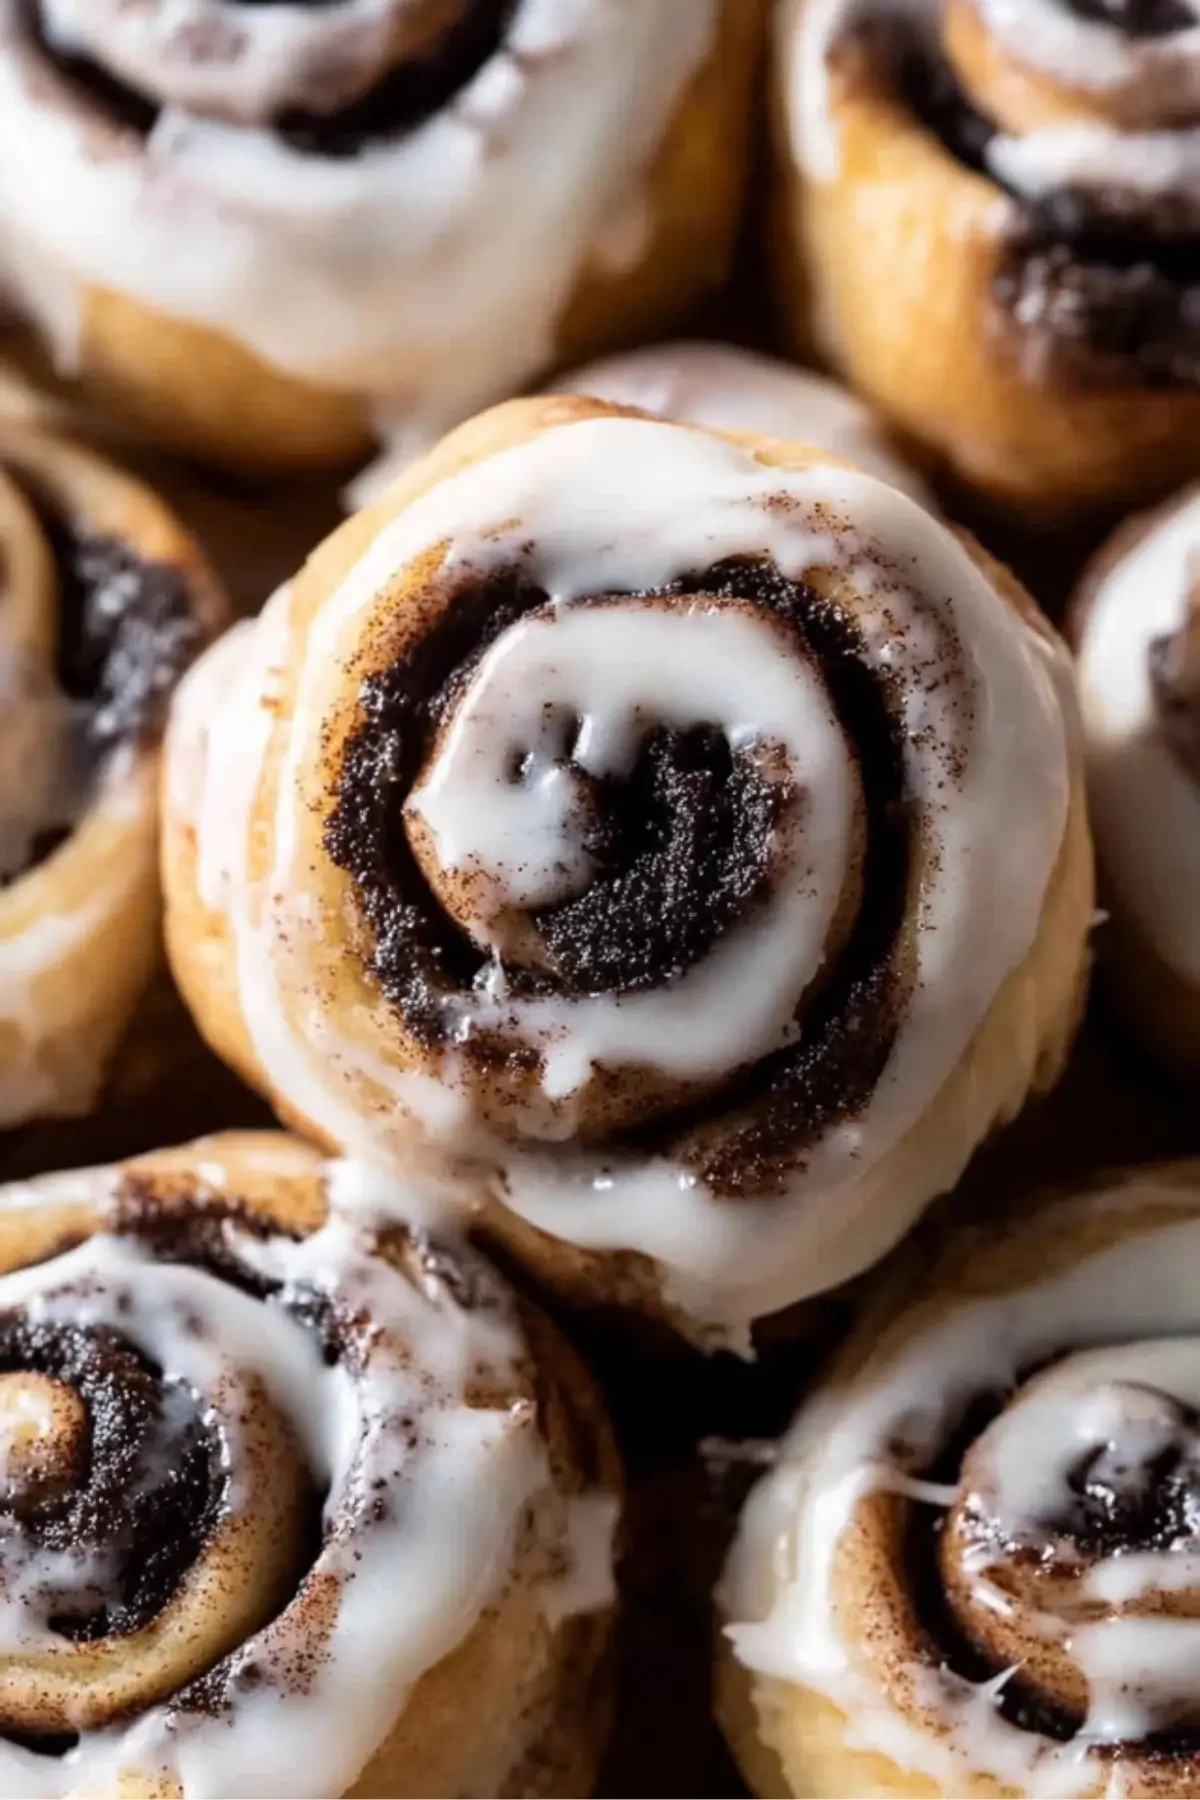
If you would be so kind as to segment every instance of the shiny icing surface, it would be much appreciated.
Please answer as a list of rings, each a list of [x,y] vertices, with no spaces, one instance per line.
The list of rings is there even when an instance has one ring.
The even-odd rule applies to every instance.
[[[1083,613],[1078,646],[1080,702],[1085,734],[1093,824],[1103,869],[1121,908],[1165,963],[1183,979],[1200,985],[1200,789],[1166,742],[1152,684],[1151,647],[1157,641],[1172,636],[1184,627],[1190,591],[1200,569],[1200,497],[1190,494],[1132,544],[1100,577]]]
[[[1117,1189],[1057,1205],[1033,1222],[1027,1272],[1018,1286],[984,1281],[974,1293],[963,1271],[879,1330],[874,1347],[803,1409],[746,1509],[723,1582],[722,1601],[735,1654],[747,1669],[822,1695],[846,1715],[845,1743],[890,1759],[908,1776],[951,1794],[982,1778],[1035,1797],[1152,1790],[1159,1775],[1170,1784],[1170,1765],[1139,1775],[1140,1740],[1182,1724],[1194,1725],[1200,1634],[1194,1602],[1200,1571],[1195,1527],[1200,1377],[1194,1268],[1200,1244],[1195,1188],[1158,1185],[1152,1170]],[[968,1516],[973,1527],[955,1573],[959,1616],[985,1621],[979,1636],[1014,1634],[1025,1654],[968,1679],[951,1654],[896,1625],[881,1594],[875,1643],[854,1639],[839,1600],[864,1506],[890,1493],[922,1515]],[[1002,1696],[1013,1678],[1065,1706],[1056,1686],[1081,1693],[1078,1712],[1055,1736],[1003,1709]],[[961,1432],[964,1412],[978,1396],[999,1396],[997,1416],[965,1453],[957,1481],[921,1478]],[[1118,1208],[1130,1221],[1114,1242],[1088,1232]],[[1063,1256],[1072,1233],[1082,1253]]]
[[[605,418],[576,422],[501,453],[440,484],[386,526],[311,622],[277,734],[273,704],[288,646],[285,594],[238,643],[218,646],[184,683],[169,752],[174,805],[199,827],[200,890],[232,935],[242,1015],[268,1082],[333,1140],[361,1154],[410,1156],[414,1127],[435,1170],[469,1202],[483,1169],[508,1208],[552,1235],[590,1248],[636,1250],[658,1262],[669,1297],[697,1318],[736,1335],[751,1319],[857,1272],[897,1239],[934,1192],[953,1183],[974,1146],[945,1132],[931,1167],[898,1172],[886,1159],[954,1070],[1005,980],[1032,948],[1066,822],[1069,788],[1064,665],[1048,640],[1022,622],[954,538],[910,500],[867,475],[818,464],[794,472],[766,466],[745,450],[667,422]],[[804,774],[807,807],[796,840],[777,835],[778,876],[770,903],[732,927],[686,975],[644,992],[513,998],[499,956],[462,1005],[433,1075],[399,1071],[389,1062],[387,1009],[362,1007],[352,1028],[292,1002],[337,949],[310,904],[296,809],[321,730],[329,680],[368,627],[398,571],[445,543],[449,566],[482,578],[519,560],[550,598],[554,626],[522,622],[501,633],[468,682],[414,797],[448,876],[473,876],[476,927],[491,945],[509,907],[588,878],[570,790],[587,770],[618,767],[647,720],[713,724],[732,748]],[[771,1052],[791,1030],[777,983],[794,1009],[830,934],[830,901],[845,879],[857,789],[818,679],[793,657],[773,657],[769,619],[700,596],[688,607],[610,600],[601,643],[584,596],[646,594],[697,568],[745,555],[768,557],[788,579],[831,570],[852,592],[864,663],[902,699],[905,793],[921,824],[920,896],[909,901],[914,973],[886,1062],[861,1108],[830,1123],[786,1174],[778,1198],[725,1200],[674,1157],[571,1145],[571,1094],[603,1058],[719,1088],[739,1062]],[[501,1144],[475,1116],[456,1047],[496,1027],[539,1046],[538,1078],[515,1143]],[[281,752],[268,869],[247,861],[268,746]],[[577,758],[539,737],[541,682],[576,720]],[[516,747],[530,758],[515,789],[503,755]],[[801,845],[808,885],[794,884]]]
[[[744,432],[810,444],[841,456],[931,507],[933,503],[918,476],[902,460],[867,406],[834,380],[728,344],[680,342],[649,347],[595,362],[567,373],[556,381],[554,391],[583,394],[717,430]]]
[[[425,0],[344,0],[331,6],[243,5],[217,0],[134,8],[48,0],[43,22],[52,45],[89,53],[160,105],[147,137],[114,129],[88,99],[81,103],[30,39],[18,0],[0,5],[0,270],[55,339],[64,368],[77,352],[84,290],[113,290],[156,312],[224,333],[272,365],[306,381],[364,394],[397,444],[422,444],[477,407],[521,385],[552,359],[557,324],[579,279],[617,243],[634,263],[645,248],[643,183],[678,101],[711,46],[718,0],[517,0],[499,47],[443,108],[410,129],[334,158],[297,149],[270,127],[282,103],[322,95],[336,74],[351,81],[374,61],[404,62],[404,24]]]

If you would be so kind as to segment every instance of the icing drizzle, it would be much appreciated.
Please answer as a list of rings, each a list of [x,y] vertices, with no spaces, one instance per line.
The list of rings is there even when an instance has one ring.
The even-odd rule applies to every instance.
[[[661,1264],[670,1296],[701,1320],[732,1329],[872,1262],[938,1189],[954,1181],[974,1145],[944,1133],[941,1166],[898,1177],[886,1159],[955,1066],[1005,978],[1032,945],[1065,825],[1069,786],[1063,666],[1047,642],[1021,622],[953,538],[911,501],[867,476],[821,466],[785,472],[693,430],[640,419],[578,421],[444,482],[387,526],[314,619],[286,708],[270,867],[261,880],[246,867],[248,817],[273,724],[256,692],[275,683],[287,640],[286,598],[273,602],[247,651],[218,650],[185,685],[172,750],[186,815],[200,820],[201,884],[232,925],[242,1012],[269,1083],[339,1143],[407,1155],[415,1127],[443,1181],[491,1169],[507,1206],[551,1234],[591,1248],[638,1250]],[[361,1007],[352,1029],[290,1003],[342,955],[309,904],[295,807],[339,670],[370,631],[396,573],[444,543],[443,577],[473,591],[519,566],[538,600],[497,633],[462,686],[409,804],[433,846],[434,872],[481,940],[477,979],[450,985],[421,1073],[395,1069],[389,1009]],[[529,954],[510,935],[518,904],[570,896],[591,873],[580,786],[622,769],[643,733],[666,722],[712,730],[733,753],[766,760],[804,800],[796,825],[770,831],[774,886],[694,964],[642,991],[561,992],[522,972]],[[745,597],[778,585],[812,631],[851,626],[796,588],[814,570],[828,571],[855,594],[849,667],[890,696],[906,818],[920,821],[919,898],[904,917],[914,968],[872,1076],[852,1110],[771,1125],[716,1098],[742,1065],[804,1047],[803,996],[816,971],[836,988],[838,957],[863,866],[852,769],[821,685],[797,654],[796,624]],[[617,1138],[586,1151],[573,1141],[607,1118],[626,1078],[633,1107],[678,1107],[678,1084],[697,1084],[717,1131],[674,1127],[638,1153]],[[529,1033],[539,1048],[536,1070],[495,1130],[481,1109],[474,1044]],[[573,720],[575,755],[542,736],[543,708]],[[405,794],[376,783],[371,804],[398,820]]]
[[[1196,1727],[1197,1450],[1199,1378],[1191,1265],[1200,1241],[1193,1185],[1158,1183],[1152,1171],[1125,1186],[1059,1205],[1010,1230],[1004,1247],[976,1239],[978,1267],[1003,1254],[1008,1276],[968,1287],[972,1250],[964,1241],[937,1270],[934,1304],[877,1322],[871,1351],[802,1410],[773,1468],[750,1499],[723,1582],[723,1602],[736,1655],[748,1669],[829,1697],[847,1717],[855,1750],[874,1751],[950,1793],[982,1777],[1033,1795],[1084,1795],[1104,1784],[1115,1755],[1136,1783],[1141,1743]],[[859,1609],[842,1586],[849,1534],[888,1493],[915,1500],[911,1529],[922,1533],[945,1510],[938,1560],[924,1578],[944,1584],[958,1627],[977,1652],[908,1632],[876,1588]],[[1002,1408],[982,1433],[968,1422],[981,1394]],[[1029,1238],[1019,1287],[1010,1278],[1023,1233]],[[869,1644],[856,1639],[851,1617],[876,1634]],[[935,1485],[916,1478],[930,1468],[943,1470]],[[911,1601],[927,1624],[919,1588]]]

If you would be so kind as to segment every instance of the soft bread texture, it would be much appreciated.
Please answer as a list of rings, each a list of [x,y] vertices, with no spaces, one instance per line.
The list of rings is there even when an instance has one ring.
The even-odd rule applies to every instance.
[[[882,78],[869,56],[826,46],[811,53],[828,59],[828,123],[837,145],[836,164],[819,177],[804,170],[796,146],[803,100],[798,88],[799,34],[820,38],[816,0],[787,0],[778,8],[774,55],[775,240],[781,302],[792,340],[802,352],[819,351],[900,431],[937,458],[949,474],[1031,524],[1045,525],[1166,492],[1196,473],[1200,398],[1189,386],[1141,384],[1134,369],[1073,378],[1024,356],[994,292],[1014,212],[998,183],[957,160]],[[992,116],[1008,88],[969,0],[947,11],[964,59]],[[1039,105],[1023,83],[1019,121],[1041,125],[1073,122],[1070,104],[1038,87]]]

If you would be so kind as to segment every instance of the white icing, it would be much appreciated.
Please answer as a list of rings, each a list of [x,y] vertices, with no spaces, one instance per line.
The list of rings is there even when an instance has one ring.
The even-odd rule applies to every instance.
[[[1184,625],[1189,587],[1200,575],[1200,494],[1187,496],[1167,519],[1145,535],[1100,581],[1084,619],[1078,650],[1078,678],[1088,764],[1092,818],[1100,859],[1115,898],[1159,956],[1183,978],[1200,985],[1200,792],[1171,751],[1162,734],[1150,679],[1149,652],[1153,641],[1174,634]]]
[[[719,430],[745,432],[809,444],[842,456],[932,508],[932,501],[919,477],[901,460],[869,407],[835,381],[727,344],[681,342],[654,346],[592,363],[557,379],[553,391],[586,395]]]
[[[524,1346],[507,1314],[485,1305],[465,1312],[431,1268],[414,1280],[375,1254],[374,1224],[362,1200],[371,1190],[402,1216],[404,1197],[342,1167],[338,1170],[327,1223],[307,1239],[255,1238],[231,1221],[224,1228],[235,1256],[274,1282],[323,1295],[346,1316],[366,1311],[376,1328],[353,1363],[325,1364],[318,1335],[280,1307],[256,1299],[203,1268],[155,1262],[131,1239],[99,1236],[47,1263],[0,1278],[0,1307],[24,1307],[33,1318],[112,1327],[134,1343],[172,1379],[187,1383],[218,1415],[229,1469],[231,1509],[254,1503],[239,1482],[249,1466],[246,1442],[252,1386],[260,1382],[298,1435],[317,1480],[327,1484],[326,1533],[311,1580],[327,1578],[338,1595],[336,1621],[314,1645],[311,1615],[287,1607],[235,1651],[231,1711],[217,1716],[180,1711],[169,1699],[112,1728],[84,1731],[77,1746],[61,1758],[36,1756],[7,1740],[0,1742],[0,1788],[37,1797],[112,1790],[128,1779],[169,1779],[192,1798],[345,1792],[390,1730],[415,1683],[465,1638],[505,1584],[531,1505],[571,1544],[576,1528],[563,1509],[548,1511],[549,1473],[532,1403],[519,1397]],[[12,1586],[6,1552],[0,1635],[19,1630],[26,1589]],[[20,1580],[78,1579],[78,1567],[53,1568],[32,1548]],[[251,1665],[285,1672],[299,1661],[307,1679],[240,1684],[236,1671]],[[609,1604],[597,1559],[578,1611]],[[112,1174],[98,1170],[73,1177],[75,1194],[103,1193]],[[362,1496],[385,1492],[393,1503],[376,1519]],[[58,1177],[46,1198],[63,1199],[73,1178]],[[343,1211],[336,1195],[348,1187],[357,1203]]]
[[[1181,1699],[1194,1699],[1200,1674],[1200,1621],[1119,1615],[1071,1623],[1045,1618],[1090,1682],[1089,1716],[1074,1740],[1063,1745],[1007,1721],[994,1704],[1011,1670],[977,1685],[934,1663],[908,1664],[902,1673],[916,1705],[903,1711],[876,1666],[846,1639],[836,1599],[835,1566],[862,1499],[882,1486],[908,1492],[910,1471],[928,1463],[952,1434],[969,1397],[1015,1384],[1026,1368],[1079,1347],[1018,1393],[980,1443],[986,1477],[971,1490],[984,1514],[1020,1543],[1050,1544],[1049,1530],[1074,1499],[1067,1477],[1089,1453],[1098,1456],[1098,1472],[1127,1494],[1154,1480],[1155,1454],[1171,1440],[1179,1447],[1184,1478],[1198,1456],[1194,1429],[1171,1415],[1169,1399],[1193,1409],[1200,1400],[1200,1324],[1193,1273],[1200,1242],[1195,1196],[1155,1187],[1152,1174],[1142,1183],[1147,1205],[1183,1201],[1166,1223],[1155,1222],[1018,1289],[948,1300],[905,1337],[885,1333],[857,1373],[815,1394],[784,1440],[779,1461],[750,1498],[725,1575],[721,1597],[736,1654],[745,1667],[825,1694],[847,1715],[852,1746],[892,1758],[908,1774],[958,1793],[980,1775],[1031,1796],[1093,1793],[1108,1771],[1096,1746],[1145,1735],[1174,1720]],[[1088,1597],[1126,1607],[1193,1584],[1200,1569],[1196,1543],[1185,1541],[1176,1549],[1101,1557],[1088,1574]],[[1084,1232],[1087,1215],[1137,1198],[1131,1187],[1062,1205],[1053,1217],[1055,1230]],[[977,1603],[1005,1602],[987,1572],[1001,1552],[984,1543],[975,1569]],[[929,1708],[945,1730],[923,1728],[916,1707]],[[956,1489],[921,1497],[949,1505]]]
[[[1153,199],[1165,193],[1181,192],[1193,198],[1200,187],[1200,130],[1123,133],[1095,124],[1065,124],[1032,131],[1020,137],[999,135],[990,141],[986,154],[989,168],[1003,183],[1026,198],[1038,199],[1064,188],[1118,188]]]
[[[860,0],[780,0],[775,17],[777,48],[786,99],[786,124],[793,157],[811,180],[825,182],[835,180],[841,168],[841,155],[830,81],[829,56],[834,41],[859,10]]]
[[[1200,25],[1161,36],[1136,38],[1117,25],[1090,18],[1052,0],[970,0],[990,36],[1023,66],[1053,78],[1071,89],[1102,96],[1126,88],[1133,82],[1184,82],[1200,104]],[[1181,2],[1200,19],[1200,9],[1193,0]]]
[[[293,107],[325,114],[354,99],[389,68],[394,33],[402,45],[406,19],[419,22],[420,12],[430,10],[429,0],[344,0],[318,8],[293,0],[249,10],[233,0],[162,0],[130,7],[119,0],[44,0],[40,13],[47,42],[61,55],[88,57],[128,85],[167,104],[253,126]]]
[[[616,1603],[617,1591],[615,1576],[615,1540],[622,1510],[618,1496],[595,1490],[573,1497],[568,1504],[564,1570],[542,1585],[541,1607],[552,1629],[568,1619],[608,1609]]]
[[[216,329],[295,377],[372,397],[410,444],[423,442],[488,401],[520,387],[551,359],[559,319],[619,201],[638,194],[681,95],[711,46],[718,0],[519,0],[502,47],[443,111],[407,134],[340,159],[301,154],[267,129],[199,108],[247,113],[316,76],[327,80],[331,39],[350,29],[378,34],[386,25],[386,0],[350,0],[335,6],[227,6],[220,0],[166,0],[156,9],[51,0],[50,23],[64,42],[84,41],[106,66],[138,73],[165,104],[146,142],[113,131],[96,151],[97,120],[65,96],[44,57],[29,45],[18,0],[2,0],[0,15],[0,264],[57,271],[81,287],[116,291],[161,314]],[[243,44],[231,69],[182,60],[178,30],[199,15],[237,22]]]
[[[516,1000],[502,993],[467,1002],[457,1031],[496,1030],[535,1046],[545,1062],[544,1091],[555,1100],[580,1088],[595,1067],[649,1066],[675,1079],[708,1079],[784,1045],[797,999],[816,977],[849,873],[857,782],[847,744],[816,669],[792,655],[771,623],[730,605],[703,604],[681,612],[631,601],[523,620],[499,638],[483,660],[407,807],[431,827],[443,865],[483,876],[481,943],[499,953],[504,941],[489,925],[494,912],[558,904],[587,889],[594,868],[584,846],[588,815],[580,790],[581,775],[601,780],[630,772],[642,737],[656,725],[682,730],[707,723],[750,756],[782,750],[797,796],[777,829],[773,893],[747,924],[726,934],[708,957],[665,990],[619,997]],[[563,743],[563,716],[578,718],[578,737]],[[509,771],[527,755],[532,766],[515,781]]]
[[[1200,199],[1200,129],[1119,130],[1104,123],[1063,122],[1016,136],[997,133],[985,148],[989,170],[1006,188],[1034,200],[1065,187],[1118,188],[1155,197],[1169,190]],[[1049,0],[973,0],[997,41],[1032,69],[1101,94],[1143,83],[1152,94],[1168,83],[1175,110],[1192,90],[1200,106],[1200,27],[1156,39],[1135,40],[1114,26],[1081,19]],[[781,0],[776,29],[790,146],[798,167],[814,182],[828,183],[838,178],[842,166],[836,85],[831,79],[831,52],[840,35],[871,7],[870,0]],[[933,33],[938,12],[932,0],[878,0],[877,10],[901,11]]]
[[[243,856],[257,787],[246,781],[220,835],[237,848],[227,897],[243,1016],[268,1083],[334,1141],[365,1157],[407,1158],[415,1115],[447,1181],[462,1158],[502,1176],[506,1204],[555,1235],[586,1247],[642,1251],[660,1261],[670,1293],[700,1319],[732,1328],[858,1272],[896,1240],[933,1193],[953,1184],[975,1144],[949,1127],[918,1172],[887,1161],[962,1057],[1003,981],[1035,942],[1046,888],[1062,840],[1069,790],[1063,666],[1042,638],[1025,627],[953,537],[910,500],[866,475],[821,466],[795,472],[767,468],[742,449],[661,421],[610,419],[576,423],[491,458],[433,489],[384,529],[315,617],[303,646],[292,713],[283,728],[269,871],[251,881]],[[320,743],[327,685],[401,568],[446,542],[449,568],[486,572],[522,562],[564,619],[580,595],[646,591],[735,554],[768,554],[789,578],[831,567],[862,600],[867,659],[898,684],[908,739],[904,779],[929,852],[913,917],[914,984],[887,1065],[858,1117],[834,1125],[815,1143],[778,1200],[723,1205],[690,1171],[663,1159],[642,1162],[568,1150],[508,1152],[482,1132],[456,1082],[455,1056],[445,1056],[440,1081],[391,1074],[386,1009],[335,1031],[320,1004],[314,970],[341,955],[310,903],[308,872],[297,836],[307,765]],[[209,721],[210,739],[253,744],[251,709],[236,696]],[[743,1027],[730,992],[718,1002],[730,1042]],[[616,1033],[621,1011],[610,1001],[602,1030]],[[546,1091],[562,1086],[553,1056],[546,1063]],[[673,704],[674,685],[655,677],[652,691]],[[951,659],[953,679],[928,680]]]

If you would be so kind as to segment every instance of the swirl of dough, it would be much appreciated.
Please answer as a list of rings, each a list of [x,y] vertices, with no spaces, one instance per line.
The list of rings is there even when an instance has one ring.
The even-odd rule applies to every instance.
[[[1200,496],[1191,490],[1156,513],[1136,518],[1119,531],[1086,571],[1072,612],[1093,821],[1112,923],[1107,935],[1110,966],[1127,1005],[1149,1041],[1185,1070],[1200,1067],[1200,647],[1200,600],[1196,597],[1200,549]]]
[[[811,353],[814,343],[889,422],[989,494],[1039,521],[1163,494],[1194,478],[1200,375],[1200,24],[1190,0],[956,0],[905,7],[888,0],[788,0],[779,10],[777,67],[784,122],[784,213],[795,249],[790,311],[797,342]],[[864,209],[878,217],[878,230],[860,231]]]
[[[0,1492],[0,1792],[43,1796],[108,1792],[193,1796],[492,1791],[577,1791],[599,1748],[604,1707],[586,1727],[577,1712],[585,1692],[595,1701],[611,1596],[617,1469],[592,1389],[558,1340],[475,1254],[430,1235],[414,1191],[271,1134],[227,1135],[116,1167],[51,1177],[0,1194]]]
[[[156,858],[158,749],[169,690],[224,618],[226,606],[196,548],[153,496],[109,466],[34,429],[0,427],[0,1129],[37,1117],[87,1112],[95,1099],[110,1058],[154,967],[160,936]]]
[[[649,332],[716,277],[728,255],[744,160],[744,127],[761,0],[335,0],[315,5],[229,0],[4,0],[0,8],[0,278],[53,345],[62,374],[78,377],[131,424],[221,459],[249,464],[345,464],[379,432],[391,443],[421,447],[477,407],[517,390],[563,355]]]
[[[1200,1355],[1192,1264],[1200,1237],[1200,1164],[1137,1171],[1083,1195],[1026,1206],[983,1234],[961,1233],[879,1302],[784,1442],[777,1465],[750,1499],[722,1588],[730,1643],[721,1674],[725,1723],[757,1786],[778,1759],[788,1792],[902,1794],[918,1783],[939,1794],[1065,1794],[1200,1792]]]
[[[173,721],[167,861],[172,957],[199,1023],[219,1049],[330,1142],[427,1158],[492,1193],[496,1225],[589,1291],[615,1278],[692,1320],[737,1327],[862,1269],[956,1176],[982,1135],[1052,1071],[1069,1031],[1084,959],[1090,876],[1061,652],[1009,580],[898,491],[822,457],[768,440],[755,447],[580,399],[517,402],[462,429],[379,506],[356,519],[268,610],[250,638],[201,664]]]

